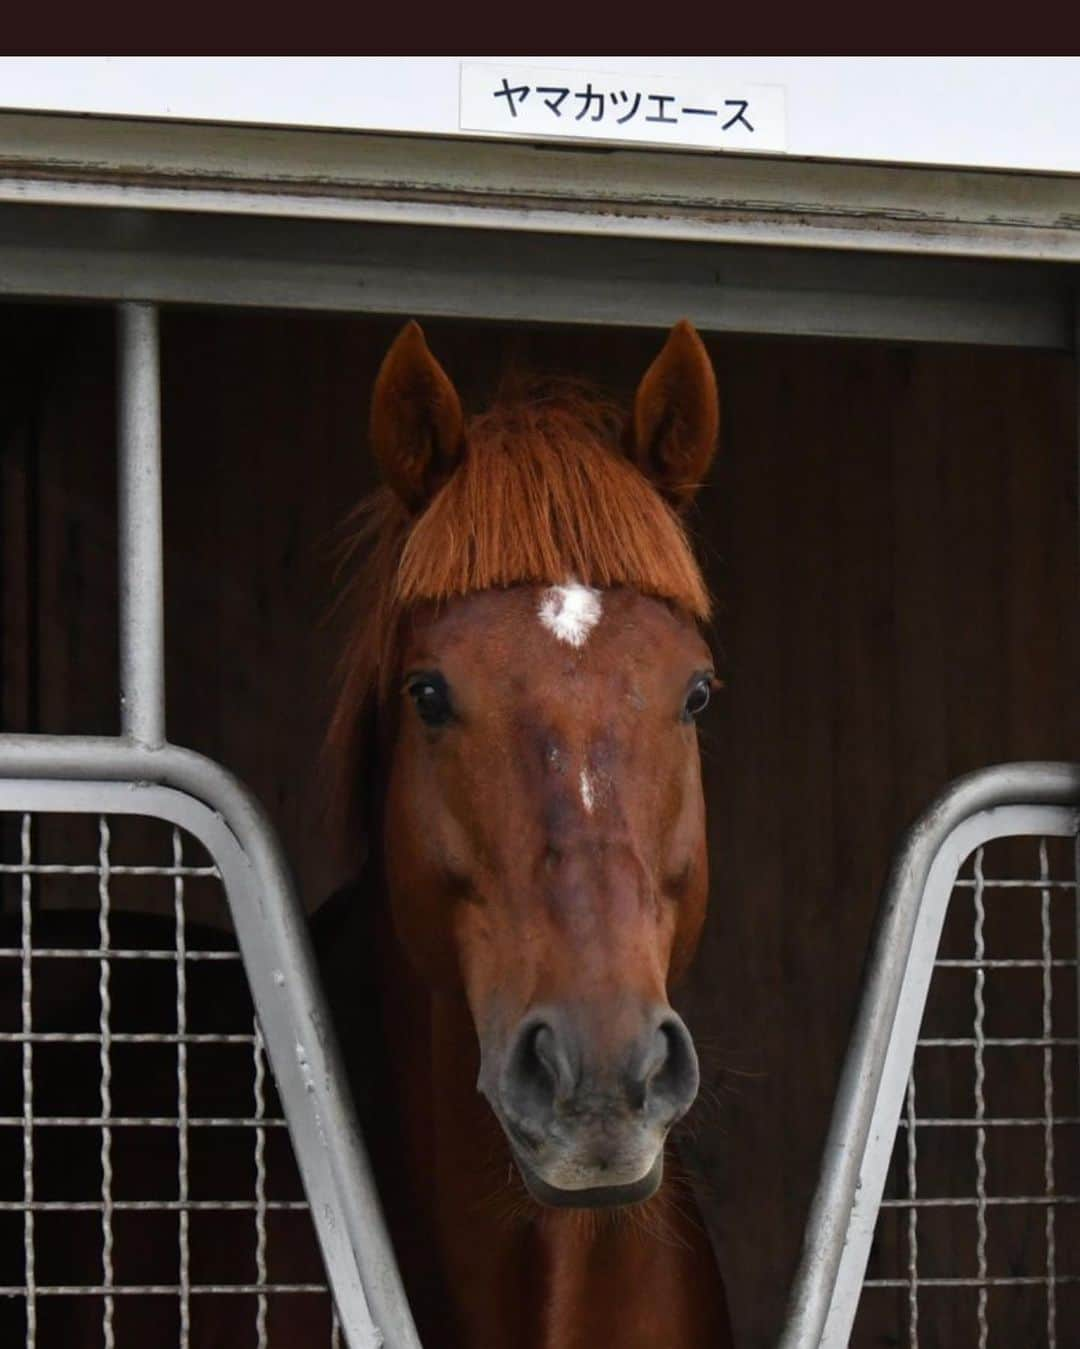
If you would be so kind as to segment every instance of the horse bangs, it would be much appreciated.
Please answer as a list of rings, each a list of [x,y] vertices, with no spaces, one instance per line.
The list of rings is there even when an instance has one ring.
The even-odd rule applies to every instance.
[[[622,418],[617,406],[587,395],[579,384],[523,385],[467,424],[467,450],[462,463],[407,533],[394,582],[398,604],[406,605],[423,600],[441,601],[480,590],[523,584],[561,584],[571,577],[598,588],[623,586],[670,601],[699,620],[708,617],[708,593],[678,516],[617,446]]]

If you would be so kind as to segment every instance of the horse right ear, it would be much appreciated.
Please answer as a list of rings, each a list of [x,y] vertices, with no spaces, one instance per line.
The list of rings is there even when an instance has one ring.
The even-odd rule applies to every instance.
[[[430,352],[420,327],[412,320],[399,333],[383,361],[374,385],[370,423],[371,445],[385,479],[411,512],[421,510],[456,468],[464,450],[464,419],[459,397],[449,377]]]

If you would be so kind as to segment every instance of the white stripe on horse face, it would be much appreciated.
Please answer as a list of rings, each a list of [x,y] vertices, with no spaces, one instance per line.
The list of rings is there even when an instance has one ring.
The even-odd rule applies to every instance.
[[[602,604],[599,591],[572,581],[564,585],[551,587],[543,593],[538,612],[541,623],[559,640],[577,648],[583,646],[591,631],[602,615]]]
[[[587,771],[582,769],[580,775],[579,783],[580,787],[580,793],[583,806],[587,814],[591,814],[594,806],[594,795],[592,785]]]

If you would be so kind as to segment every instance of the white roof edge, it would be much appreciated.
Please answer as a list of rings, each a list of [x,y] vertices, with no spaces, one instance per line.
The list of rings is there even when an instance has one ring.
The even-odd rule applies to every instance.
[[[460,132],[459,81],[463,61],[505,67],[559,68],[626,81],[679,78],[720,89],[730,83],[768,85],[785,90],[787,151],[795,157],[1062,173],[1080,173],[1080,148],[1071,119],[1061,111],[1073,107],[1080,82],[1080,57],[718,57],[527,57],[45,57],[0,57],[0,103],[9,109],[286,127],[331,128],[453,137]]]

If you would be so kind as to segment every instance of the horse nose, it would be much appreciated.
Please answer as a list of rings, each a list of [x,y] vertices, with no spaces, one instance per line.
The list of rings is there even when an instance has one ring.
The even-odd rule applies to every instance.
[[[554,1114],[575,1112],[588,1097],[594,1101],[619,1094],[622,1106],[651,1123],[666,1127],[688,1111],[697,1093],[699,1081],[698,1059],[689,1032],[681,1018],[666,1005],[645,1014],[643,1027],[613,1064],[602,1065],[588,1049],[587,1031],[559,1007],[548,1007],[525,1019],[519,1027],[508,1054],[502,1087],[503,1103],[521,1125],[543,1126]]]

